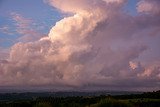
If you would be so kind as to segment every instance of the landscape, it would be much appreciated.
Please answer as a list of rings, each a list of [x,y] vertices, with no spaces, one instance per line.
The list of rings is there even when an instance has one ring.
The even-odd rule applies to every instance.
[[[0,107],[160,107],[160,24],[160,0],[0,0]]]
[[[160,91],[150,92],[144,92],[146,93],[138,92],[104,92],[98,91],[96,92],[40,92],[34,93],[36,92],[20,93],[1,93],[0,96],[0,107],[160,107]]]

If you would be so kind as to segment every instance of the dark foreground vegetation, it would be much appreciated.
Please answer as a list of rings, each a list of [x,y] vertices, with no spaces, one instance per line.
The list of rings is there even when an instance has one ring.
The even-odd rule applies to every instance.
[[[30,98],[26,98],[24,97],[28,95],[24,93],[19,95],[24,98],[22,99],[21,99],[18,97],[13,99],[12,96],[14,94],[0,94],[0,107],[160,107],[160,91],[155,91],[157,92],[151,92],[139,94],[121,95],[109,95],[91,96],[77,96],[61,97],[45,96],[41,96]],[[7,99],[9,95],[11,99],[7,100],[6,97]],[[4,96],[5,98],[3,98]]]

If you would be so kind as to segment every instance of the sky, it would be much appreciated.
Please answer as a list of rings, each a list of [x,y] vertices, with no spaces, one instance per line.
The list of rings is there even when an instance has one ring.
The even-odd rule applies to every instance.
[[[0,88],[9,87],[15,87],[21,89],[42,90],[48,89],[53,90],[112,90],[151,91],[160,89],[160,48],[159,50],[160,42],[160,7],[159,9],[160,1],[158,0],[0,0]]]

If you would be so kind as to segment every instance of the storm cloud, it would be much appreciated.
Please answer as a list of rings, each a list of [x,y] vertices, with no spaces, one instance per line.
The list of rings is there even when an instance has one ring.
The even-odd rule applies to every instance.
[[[9,58],[0,62],[0,86],[38,86],[61,87],[86,88],[90,89],[90,87],[99,87],[103,89],[115,89],[119,90],[123,89],[128,90],[154,90],[160,88],[160,52],[159,48],[160,44],[160,15],[159,0],[140,0],[137,6],[137,15],[133,16],[127,13],[123,9],[128,0],[48,0],[47,3],[56,8],[63,13],[67,13],[69,15],[55,24],[51,29],[48,35],[35,42],[21,43],[16,43],[11,49]]]

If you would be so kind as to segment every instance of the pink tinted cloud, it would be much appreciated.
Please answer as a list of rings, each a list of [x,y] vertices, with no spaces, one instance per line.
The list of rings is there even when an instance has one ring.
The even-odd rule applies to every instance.
[[[22,42],[26,42],[38,40],[39,39],[43,36],[45,36],[45,35],[41,33],[41,32],[34,28],[32,23],[34,23],[32,19],[25,18],[21,15],[17,13],[13,13],[15,12],[11,13],[12,19],[14,21],[16,28],[16,32],[21,35],[18,39],[18,41]]]
[[[9,56],[9,49],[4,48],[0,47],[0,60],[3,60],[8,58]]]
[[[0,26],[0,31],[5,34],[12,35],[13,34],[10,30],[9,26],[2,26],[1,28]]]
[[[159,10],[160,1],[158,0],[142,0],[138,3],[137,8],[138,12],[142,12],[154,14],[160,14],[160,8]]]
[[[3,62],[0,66],[0,86],[39,86],[62,87],[66,88],[70,87],[78,89],[89,88],[87,89],[97,88],[101,89],[130,90],[155,90],[159,88],[160,78],[159,79],[160,71],[160,63],[159,54],[160,36],[154,36],[150,35],[156,30],[158,35],[157,27],[160,27],[159,19],[159,14],[151,14],[141,13],[133,17],[123,11],[123,7],[127,0],[110,0],[110,2],[106,2],[105,0],[58,0],[49,0],[50,5],[54,6],[64,12],[71,12],[73,15],[66,17],[58,22],[51,29],[47,37],[44,37],[39,40],[32,42],[15,44],[11,49],[9,58],[5,64]],[[26,23],[20,27],[27,25]],[[154,2],[150,1],[151,5]]]

